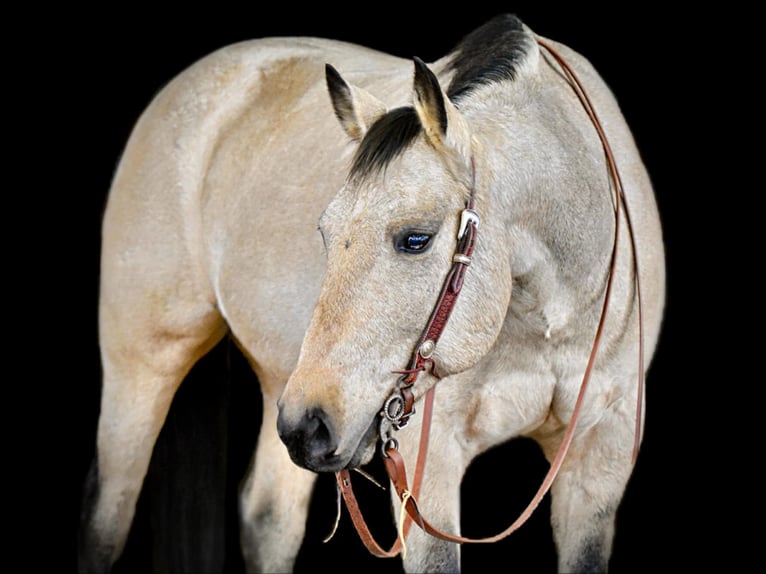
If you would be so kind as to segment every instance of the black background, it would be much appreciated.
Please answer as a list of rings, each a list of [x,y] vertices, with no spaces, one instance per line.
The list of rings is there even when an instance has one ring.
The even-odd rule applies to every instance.
[[[743,468],[729,444],[721,440],[726,424],[709,425],[725,399],[709,400],[713,388],[720,392],[717,365],[723,352],[704,342],[711,323],[699,319],[700,308],[709,305],[712,274],[698,237],[698,216],[691,204],[712,181],[703,156],[691,151],[713,128],[710,60],[696,57],[714,51],[717,21],[627,7],[617,13],[524,2],[486,9],[412,10],[414,6],[358,6],[348,10],[273,6],[238,8],[220,4],[197,11],[190,6],[170,16],[126,6],[112,15],[89,13],[97,24],[64,29],[59,47],[67,51],[65,79],[53,86],[75,102],[64,114],[71,130],[80,135],[67,165],[78,218],[76,260],[85,268],[77,282],[77,336],[60,342],[69,352],[65,368],[77,374],[74,390],[77,417],[67,425],[75,430],[67,451],[74,484],[65,524],[72,546],[64,562],[73,564],[81,485],[94,451],[100,377],[96,321],[100,220],[112,174],[134,122],[160,88],[193,61],[226,44],[262,36],[313,35],[352,41],[408,58],[416,55],[428,62],[441,57],[466,34],[500,11],[514,12],[538,34],[567,44],[588,57],[612,88],[632,129],[655,186],[667,249],[668,295],[664,331],[648,377],[645,439],[639,461],[619,513],[612,565],[613,572],[690,571],[703,567],[734,567],[747,551],[736,522],[720,518],[729,508],[747,504],[742,491],[735,504],[725,497],[720,475]],[[209,426],[224,425],[228,433],[226,500],[226,572],[240,572],[233,492],[247,464],[260,418],[257,385],[236,353],[221,347],[183,385],[170,416],[168,430],[202,420]],[[470,469],[464,485],[464,530],[468,536],[487,536],[506,528],[531,498],[547,468],[533,444],[517,441],[481,457]],[[297,567],[300,572],[336,567],[343,571],[399,571],[399,563],[369,557],[344,518],[337,536],[329,545],[320,543],[334,521],[334,494],[331,481],[319,480],[306,539]],[[464,546],[464,571],[554,572],[555,568],[546,501],[520,531],[494,545]],[[164,489],[172,489],[168,467],[199,464],[193,458],[175,461],[170,430],[162,434],[155,459],[141,503],[120,570],[148,572],[159,534],[152,534],[152,507]],[[230,397],[228,410],[218,406],[203,410],[217,393]],[[385,514],[385,494],[376,501],[378,514]],[[228,359],[231,374],[221,379],[221,367]],[[390,532],[380,525],[382,543],[390,541]]]

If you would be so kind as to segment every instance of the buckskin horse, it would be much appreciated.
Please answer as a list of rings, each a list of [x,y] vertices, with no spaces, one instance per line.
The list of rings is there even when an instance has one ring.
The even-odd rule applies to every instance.
[[[550,491],[552,531],[561,571],[606,570],[612,546],[615,516],[634,465],[642,435],[644,383],[661,327],[666,292],[662,229],[650,179],[614,96],[586,59],[564,45],[540,37],[511,15],[496,17],[466,36],[448,55],[429,64],[334,40],[306,37],[257,39],[224,47],[190,66],[160,91],[136,123],[114,177],[103,219],[99,322],[103,378],[96,456],[91,472],[80,539],[80,570],[108,572],[124,548],[154,445],[176,391],[193,365],[227,335],[237,343],[257,376],[263,397],[263,420],[251,469],[240,491],[241,548],[250,571],[291,571],[302,540],[316,473],[332,473],[366,546],[377,556],[400,555],[407,572],[459,571],[461,543],[496,541],[516,529]],[[531,505],[506,531],[483,540],[460,536],[460,482],[468,466],[480,454],[515,437],[533,438],[551,465]],[[388,550],[372,539],[355,500],[349,471],[360,467],[380,455],[391,479],[392,517],[400,534]]]

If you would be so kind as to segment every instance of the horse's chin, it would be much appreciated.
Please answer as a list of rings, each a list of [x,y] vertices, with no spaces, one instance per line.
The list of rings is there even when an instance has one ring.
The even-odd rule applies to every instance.
[[[348,461],[343,467],[349,469],[358,468],[365,465],[371,461],[374,455],[378,436],[378,419],[376,416],[363,435],[356,449]]]
[[[363,440],[355,451],[346,467],[350,469],[358,468],[367,464],[371,461],[374,455],[377,441],[377,435],[373,432],[371,438],[368,438],[369,431]]]

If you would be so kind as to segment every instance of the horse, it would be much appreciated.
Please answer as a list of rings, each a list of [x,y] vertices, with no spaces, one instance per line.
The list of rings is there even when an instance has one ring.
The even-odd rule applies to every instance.
[[[538,494],[550,491],[552,532],[560,572],[607,570],[616,514],[635,463],[645,409],[643,385],[661,329],[665,298],[665,266],[662,229],[650,177],[613,93],[586,58],[563,44],[539,36],[514,15],[500,15],[466,35],[448,54],[430,64],[331,39],[308,37],[259,38],[226,46],[190,65],[157,94],[136,123],[117,166],[103,215],[99,301],[99,341],[103,375],[96,452],[83,503],[78,562],[81,572],[109,572],[124,549],[153,449],[176,391],[194,365],[227,336],[233,339],[257,377],[263,399],[262,423],[251,467],[240,489],[241,550],[249,572],[291,571],[302,542],[312,489],[319,473],[333,473],[349,509],[355,508],[349,470],[361,469],[379,455],[390,470],[392,521],[399,526],[396,545],[380,555],[400,555],[405,572],[459,572],[462,540],[460,533],[460,483],[470,463],[483,452],[520,436],[536,441],[553,470]],[[411,486],[403,468],[416,468]]]

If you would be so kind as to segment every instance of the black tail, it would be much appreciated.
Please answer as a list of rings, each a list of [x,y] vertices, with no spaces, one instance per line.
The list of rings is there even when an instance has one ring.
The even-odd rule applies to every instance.
[[[238,541],[237,523],[230,517],[236,514],[236,499],[237,483],[241,476],[233,476],[229,464],[229,432],[232,383],[231,368],[232,343],[225,339],[192,369],[177,393],[155,447],[126,548],[114,569],[114,574],[141,572],[186,573],[192,572],[221,573],[226,572],[227,550],[233,540]]]

